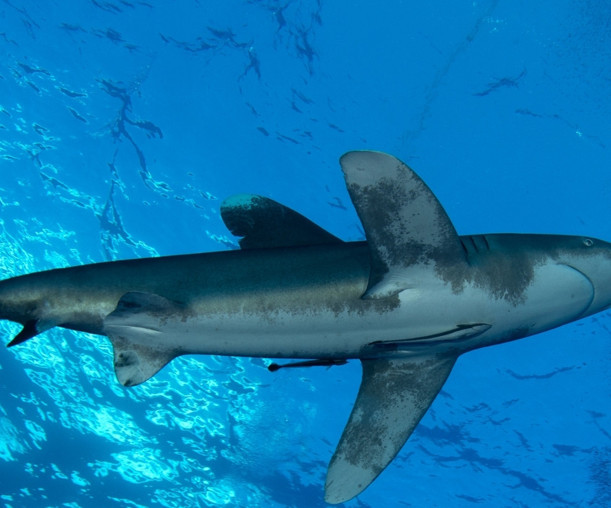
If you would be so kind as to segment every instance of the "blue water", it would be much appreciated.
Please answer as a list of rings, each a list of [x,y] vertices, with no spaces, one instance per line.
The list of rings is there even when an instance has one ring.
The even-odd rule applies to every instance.
[[[375,149],[390,152],[414,167],[439,197],[460,234],[495,232],[536,232],[580,234],[611,240],[611,8],[605,0],[479,1],[306,1],[2,0],[0,12],[0,279],[40,270],[106,260],[230,249],[238,246],[219,218],[219,204],[224,197],[238,192],[259,193],[286,203],[345,240],[362,239],[362,231],[345,189],[337,160],[348,149]],[[212,357],[180,357],[143,385],[126,390],[114,378],[110,343],[102,337],[55,329],[18,347],[0,350],[0,502],[7,507],[177,506],[322,507],[325,470],[348,416],[360,381],[360,365],[267,372],[265,360]],[[459,360],[448,382],[398,457],[373,485],[347,507],[546,506],[611,506],[611,314],[607,312],[529,339],[470,353]],[[0,333],[7,343],[21,327],[2,321]]]

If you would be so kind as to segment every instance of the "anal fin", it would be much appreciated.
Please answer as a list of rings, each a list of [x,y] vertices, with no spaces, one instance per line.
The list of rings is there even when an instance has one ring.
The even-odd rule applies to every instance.
[[[407,440],[444,384],[456,360],[455,356],[421,355],[394,359],[361,359],[363,370],[361,386],[353,409],[328,469],[325,491],[325,500],[332,504],[342,503],[358,495],[380,474],[396,455]]]

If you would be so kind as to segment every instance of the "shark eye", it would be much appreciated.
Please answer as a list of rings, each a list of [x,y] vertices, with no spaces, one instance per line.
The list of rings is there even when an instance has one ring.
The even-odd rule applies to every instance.
[[[584,238],[583,240],[583,244],[587,247],[590,247],[594,245],[594,241],[592,239],[588,238]]]

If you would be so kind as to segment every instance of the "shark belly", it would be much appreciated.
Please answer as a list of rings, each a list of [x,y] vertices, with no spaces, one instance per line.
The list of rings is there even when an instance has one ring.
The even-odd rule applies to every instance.
[[[248,300],[238,298],[219,303],[218,299],[196,302],[183,309],[167,300],[157,300],[159,306],[155,307],[150,303],[151,294],[130,293],[124,297],[117,310],[107,317],[104,324],[104,333],[112,337],[119,334],[133,341],[168,347],[181,354],[209,354],[287,358],[357,358],[365,344],[387,336],[396,339],[403,337],[406,324],[399,304],[393,309],[384,310],[355,298],[354,306],[342,309],[334,309],[332,304],[319,303],[300,306],[287,304],[276,306],[273,312],[265,311],[271,305],[269,300],[284,299],[291,300],[288,296],[259,294]],[[129,307],[129,312],[123,312],[124,303]],[[165,311],[159,313],[160,307],[165,307]]]
[[[372,358],[454,352],[458,354],[472,347],[469,340],[489,329],[491,325],[481,321],[482,309],[490,319],[494,312],[485,293],[477,288],[469,287],[465,294],[457,295],[436,279],[428,289],[409,290],[383,300],[368,300],[357,297],[367,280],[351,281],[298,286],[277,284],[272,290],[264,286],[253,288],[248,298],[243,294],[227,294],[200,298],[185,306],[156,295],[134,292],[124,295],[115,311],[104,320],[104,332],[113,342],[116,351],[137,347],[148,357],[156,356],[166,361],[181,354],[208,354],[278,358],[331,359]],[[340,306],[337,295],[342,295]]]
[[[140,350],[136,356],[155,357],[161,366],[176,356],[184,354],[209,354],[258,357],[321,359],[386,358],[425,355],[459,355],[467,351],[524,337],[562,324],[578,317],[589,307],[594,294],[591,282],[578,271],[561,264],[549,263],[536,267],[531,285],[524,290],[519,299],[512,299],[505,293],[496,295],[477,281],[466,282],[459,292],[437,277],[420,280],[416,288],[405,290],[392,297],[381,300],[358,298],[367,280],[362,277],[343,276],[334,280],[311,279],[307,268],[296,274],[294,264],[290,265],[293,280],[286,281],[286,273],[272,283],[264,277],[246,293],[232,290],[232,278],[224,280],[222,292],[206,293],[184,305],[161,296],[147,293],[131,292],[122,297],[116,310],[104,320],[103,332],[110,337],[118,353],[129,348]],[[539,287],[553,287],[560,293],[571,287],[569,298],[553,302]]]

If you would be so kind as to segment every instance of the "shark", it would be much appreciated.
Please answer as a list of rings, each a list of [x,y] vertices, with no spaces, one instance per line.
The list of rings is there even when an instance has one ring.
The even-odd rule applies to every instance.
[[[325,486],[325,501],[336,505],[357,496],[373,482],[400,451],[443,386],[460,355],[476,349],[530,336],[605,310],[611,307],[611,243],[583,236],[519,234],[459,235],[444,209],[426,183],[402,161],[386,153],[353,150],[339,159],[347,189],[365,232],[365,241],[345,242],[291,209],[266,197],[244,194],[228,198],[221,204],[221,216],[229,231],[239,239],[240,250],[105,262],[51,270],[14,277],[0,282],[0,318],[22,324],[22,330],[7,344],[12,347],[54,327],[104,335],[113,343],[115,373],[120,383],[130,387],[146,381],[177,356],[191,354],[226,355],[287,359],[288,363],[269,365],[271,372],[281,368],[341,365],[354,358],[362,364],[362,379],[353,409],[328,467]]]

